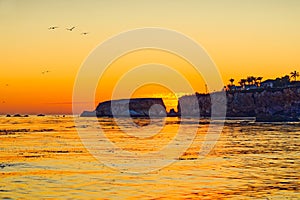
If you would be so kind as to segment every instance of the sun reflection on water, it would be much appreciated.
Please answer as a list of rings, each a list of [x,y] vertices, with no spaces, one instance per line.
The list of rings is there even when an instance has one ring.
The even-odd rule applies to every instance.
[[[121,173],[114,169],[109,168],[96,160],[83,146],[75,128],[72,116],[63,117],[49,116],[45,117],[9,118],[2,116],[0,120],[0,167],[1,171],[0,188],[0,198],[67,198],[84,199],[99,198],[103,199],[120,198],[152,199],[157,198],[165,199],[176,198],[221,199],[225,198],[244,199],[250,198],[259,199],[280,199],[284,198],[293,199],[299,198],[300,140],[300,123],[292,123],[262,124],[251,122],[242,124],[240,120],[226,122],[221,137],[211,153],[205,158],[197,156],[208,126],[208,120],[192,121],[183,124],[187,130],[194,125],[199,126],[197,137],[188,150],[174,163],[158,171],[140,174]],[[121,134],[111,118],[81,118],[80,130],[98,123],[102,123],[110,139],[122,147],[130,151],[143,152],[151,151],[164,145],[173,138],[179,122],[179,118],[167,118],[162,133],[143,140],[127,140],[126,136]],[[141,120],[137,123],[145,123]]]

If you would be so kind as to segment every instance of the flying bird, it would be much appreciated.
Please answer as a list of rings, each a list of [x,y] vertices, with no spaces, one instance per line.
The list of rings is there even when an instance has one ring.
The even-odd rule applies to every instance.
[[[42,71],[42,74],[45,74],[51,72],[47,70],[48,71]]]
[[[85,35],[90,34],[87,32],[84,32],[80,34]]]
[[[67,28],[65,29],[71,31],[76,28],[74,27],[76,26],[71,27],[73,28]]]
[[[54,26],[48,28],[49,30],[53,30],[58,28],[60,27]]]

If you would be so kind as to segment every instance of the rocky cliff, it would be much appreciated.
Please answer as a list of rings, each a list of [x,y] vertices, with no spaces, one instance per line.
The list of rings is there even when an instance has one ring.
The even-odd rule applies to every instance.
[[[300,117],[300,87],[293,87],[295,88],[272,89],[257,90],[247,91],[226,92],[227,110],[226,117],[256,117],[258,121],[294,121]],[[211,96],[208,94],[197,94],[196,96],[198,100],[200,112],[200,115],[204,117],[209,117],[211,114]],[[196,108],[196,104],[190,102],[193,96],[184,96],[179,99],[178,109],[179,113],[181,112],[180,105],[184,106],[188,106],[188,109],[185,109],[185,112],[189,112],[192,116]]]
[[[183,116],[199,116],[199,111],[201,117],[210,117],[212,112],[212,106],[211,99],[214,99],[215,104],[220,105],[226,104],[227,108],[226,113],[226,117],[256,117],[257,121],[297,121],[300,116],[300,87],[292,87],[294,88],[271,89],[262,89],[226,92],[227,93],[218,92],[210,94],[199,94],[180,97],[178,104],[178,114],[173,110],[167,115],[165,106],[161,98],[141,98],[131,99],[115,100],[103,102],[98,105],[95,111],[89,112],[83,112],[81,116],[95,116],[100,117],[104,116],[145,117],[153,116],[156,117],[163,117],[167,116],[174,117],[182,115]],[[217,116],[225,111],[221,109],[214,109],[214,115]]]
[[[151,116],[158,117],[165,117],[166,115],[166,108],[162,99],[160,98],[136,98],[132,99],[129,99],[115,100],[103,102],[98,105],[96,109],[96,113],[97,117],[107,116],[110,117],[114,116],[135,117],[147,117]]]

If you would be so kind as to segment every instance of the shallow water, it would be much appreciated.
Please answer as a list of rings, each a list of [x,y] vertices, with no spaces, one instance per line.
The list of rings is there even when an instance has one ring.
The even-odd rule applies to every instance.
[[[160,131],[161,119],[155,119],[151,125],[147,119],[134,119],[134,127],[129,119],[120,119],[121,128],[110,118],[95,119],[91,118],[76,118],[78,121],[76,130],[73,116],[59,117],[54,116],[19,118],[14,117],[8,118],[1,116],[0,124],[0,197],[10,199],[36,199],[47,198],[76,199],[152,199],[156,198],[165,199],[185,199],[189,198],[208,199],[300,199],[300,192],[300,123],[257,123],[238,120],[226,122],[216,144],[207,156],[199,156],[200,148],[204,141],[209,125],[209,121],[205,120],[186,119],[181,121],[176,118],[166,118],[162,129]],[[86,137],[91,137],[91,133],[98,130],[100,126],[107,137],[117,147],[138,155],[143,155],[146,160],[148,153],[160,151],[165,145],[169,145],[176,135],[179,127],[186,131],[187,138],[190,130],[197,130],[197,134],[188,150],[182,155],[171,157],[169,165],[150,172],[140,173],[130,173],[133,166],[132,162],[126,162],[128,170],[118,171],[119,167],[113,168],[114,164],[119,163],[122,158],[115,160],[114,156],[109,159],[110,154],[103,153],[99,156],[107,163],[99,162],[83,145],[80,136],[86,133]],[[127,131],[134,130],[131,135],[123,134],[125,129]],[[141,130],[138,137],[133,136],[136,130]],[[101,152],[112,151],[102,146]],[[95,144],[102,141],[94,140]],[[105,165],[110,161],[110,166]]]

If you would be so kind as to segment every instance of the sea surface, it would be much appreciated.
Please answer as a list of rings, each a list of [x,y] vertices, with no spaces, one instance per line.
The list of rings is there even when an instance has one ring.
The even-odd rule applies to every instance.
[[[48,116],[10,117],[0,116],[0,198],[5,199],[194,199],[300,199],[300,123],[256,123],[250,120],[229,120],[225,122],[222,132],[216,134],[217,141],[208,155],[201,155],[201,145],[208,141],[206,137],[209,126],[213,131],[215,126],[221,126],[218,123],[214,124],[205,119],[186,119],[170,118],[160,119],[155,119],[150,123],[148,119],[121,119],[121,125],[111,118],[82,118],[70,116]],[[185,130],[188,138],[191,130],[196,130],[196,135],[188,149],[178,156],[168,157],[169,164],[147,172],[147,165],[144,165],[145,172],[134,172],[135,162],[127,162],[127,169],[114,167],[114,163],[123,159],[104,153],[106,146],[101,143],[99,155],[94,156],[95,151],[90,151],[91,146],[84,146],[81,139],[85,133],[91,138],[93,132],[101,129],[108,141],[120,149],[139,155],[139,159],[149,159],[148,153],[162,151],[164,146],[169,145],[176,136],[179,127]],[[96,149],[98,140],[90,138],[94,143]],[[131,135],[125,134],[132,129]],[[107,149],[110,153],[114,153],[111,149]]]

